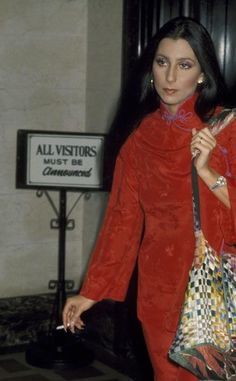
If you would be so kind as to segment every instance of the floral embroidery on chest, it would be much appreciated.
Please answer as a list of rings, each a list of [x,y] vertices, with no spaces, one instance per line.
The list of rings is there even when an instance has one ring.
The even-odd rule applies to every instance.
[[[161,118],[165,121],[168,126],[172,123],[174,124],[174,126],[178,128],[187,132],[191,132],[191,129],[186,127],[186,128],[180,125],[180,123],[185,124],[189,121],[190,121],[193,116],[193,114],[192,112],[188,112],[183,109],[180,110],[180,111],[175,114],[172,114],[167,111],[164,111],[161,116]]]

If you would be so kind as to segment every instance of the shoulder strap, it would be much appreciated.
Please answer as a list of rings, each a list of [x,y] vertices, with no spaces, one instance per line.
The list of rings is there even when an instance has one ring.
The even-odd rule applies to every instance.
[[[194,226],[194,230],[197,231],[201,229],[201,225],[200,206],[199,190],[198,181],[198,175],[196,169],[194,165],[194,158],[192,161],[192,194],[193,208]]]
[[[236,118],[236,108],[232,109],[224,109],[218,114],[211,118],[208,124],[213,135],[215,136],[220,132],[231,122]],[[195,231],[201,229],[200,203],[199,191],[198,180],[198,175],[196,169],[194,165],[194,158],[192,161],[192,189],[193,205],[194,223],[194,227]]]

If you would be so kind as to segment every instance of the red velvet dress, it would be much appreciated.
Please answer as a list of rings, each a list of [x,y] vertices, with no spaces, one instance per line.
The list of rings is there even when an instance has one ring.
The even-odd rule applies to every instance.
[[[156,111],[145,118],[138,128],[131,135],[123,146],[117,159],[112,190],[104,220],[82,289],[81,294],[94,300],[109,299],[120,301],[124,300],[129,282],[136,260],[138,260],[138,316],[142,324],[145,338],[154,370],[156,381],[193,381],[197,378],[182,368],[177,366],[168,359],[168,351],[174,335],[193,257],[194,247],[191,178],[191,160],[190,145],[192,128],[200,129],[204,126],[194,111],[195,95],[183,103],[174,117],[163,105]],[[202,227],[206,238],[216,250],[220,250],[224,239],[225,247],[236,242],[236,233],[234,214],[236,210],[236,189],[234,183],[236,172],[236,123],[233,122],[217,136],[217,146],[212,154],[210,166],[227,178],[232,208],[228,209],[221,203],[200,179],[200,188]]]

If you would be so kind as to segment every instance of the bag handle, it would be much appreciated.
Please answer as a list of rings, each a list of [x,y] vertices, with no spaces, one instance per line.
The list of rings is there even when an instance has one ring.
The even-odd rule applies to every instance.
[[[194,230],[197,231],[201,230],[201,225],[200,206],[199,188],[198,181],[198,176],[197,171],[194,165],[194,158],[192,161],[192,168],[191,172],[192,176],[192,196],[193,206],[194,226]]]

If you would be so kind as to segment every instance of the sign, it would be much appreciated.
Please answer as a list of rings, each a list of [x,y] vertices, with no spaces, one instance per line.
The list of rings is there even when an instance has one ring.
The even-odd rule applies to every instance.
[[[51,132],[37,131],[19,130],[17,138],[17,180],[16,187],[45,188],[58,188],[99,189],[103,188],[103,173],[104,145],[105,139],[104,135],[77,133],[71,133]]]

